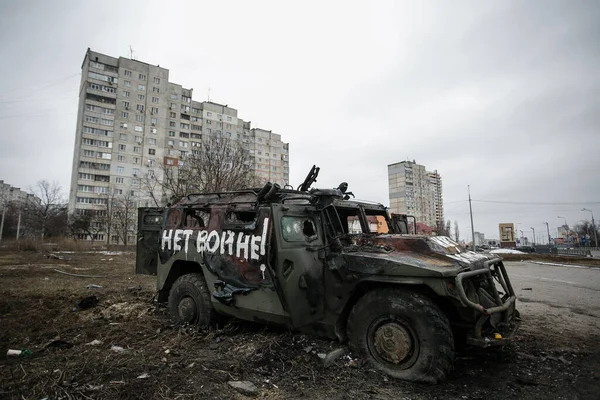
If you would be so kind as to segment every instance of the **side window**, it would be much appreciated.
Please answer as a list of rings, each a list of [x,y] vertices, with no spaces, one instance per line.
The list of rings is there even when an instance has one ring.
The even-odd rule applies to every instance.
[[[162,223],[162,216],[154,215],[145,215],[143,220],[143,224],[146,226],[150,226],[161,225]]]
[[[166,224],[166,228],[169,229],[175,229],[178,227],[180,219],[181,219],[181,209],[170,209],[168,213]]]
[[[235,211],[227,211],[223,224],[223,228],[229,229],[252,230],[256,229],[258,213],[250,210],[237,210]]]
[[[183,223],[183,227],[190,228],[200,229],[208,227],[210,216],[210,210],[194,209],[188,209],[185,213],[185,217]]]
[[[285,216],[281,218],[282,234],[285,241],[290,242],[309,242],[315,240],[317,237],[317,233],[315,225],[312,219],[303,217],[297,217]]]

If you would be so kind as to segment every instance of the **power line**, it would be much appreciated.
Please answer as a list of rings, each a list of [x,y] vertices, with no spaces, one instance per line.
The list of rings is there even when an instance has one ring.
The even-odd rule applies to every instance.
[[[50,87],[59,82],[67,80],[76,76],[80,75],[80,73],[75,73],[64,77],[47,81],[36,83],[27,87],[23,87],[8,89],[0,91],[0,95],[6,93],[22,90],[32,90],[34,87],[36,91]],[[39,85],[46,85],[41,87],[36,87]]]
[[[576,205],[578,206],[583,205],[596,204],[600,204],[600,201],[573,202],[528,202],[506,201],[484,200],[471,200],[474,202],[486,203],[499,204],[522,205],[554,206],[557,205]]]

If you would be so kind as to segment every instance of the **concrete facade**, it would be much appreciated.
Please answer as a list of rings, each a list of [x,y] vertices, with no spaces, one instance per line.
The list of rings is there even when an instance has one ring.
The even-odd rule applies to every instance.
[[[110,194],[127,194],[136,200],[136,207],[152,206],[149,189],[141,187],[140,178],[151,174],[162,165],[175,165],[194,153],[206,135],[220,134],[242,142],[255,161],[249,166],[255,170],[259,184],[269,181],[283,185],[289,183],[289,144],[281,141],[281,135],[257,128],[252,128],[250,122],[239,119],[237,110],[228,106],[206,101],[200,102],[193,100],[193,90],[169,81],[169,69],[122,57],[117,58],[88,50],[83,61],[69,200],[69,209],[71,213],[83,210],[100,210],[106,207],[106,196]],[[163,198],[159,188],[152,195],[156,198]]]
[[[432,228],[437,229],[443,225],[444,221],[443,208],[442,185],[441,177],[436,171],[432,172],[427,171],[425,166],[417,164],[413,161],[404,161],[388,165],[388,182],[390,209],[391,213],[414,215],[417,221],[422,223]]]
[[[39,198],[32,194],[24,191],[7,183],[0,179],[0,211],[4,209],[5,204],[11,204],[9,203],[18,204],[24,206],[31,204],[33,205],[37,205],[41,204],[41,200]]]

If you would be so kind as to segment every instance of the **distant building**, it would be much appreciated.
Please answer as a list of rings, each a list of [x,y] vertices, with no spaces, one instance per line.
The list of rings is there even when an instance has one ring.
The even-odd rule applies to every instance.
[[[474,244],[476,246],[486,245],[485,239],[485,237],[484,233],[476,232],[475,231]]]
[[[34,204],[38,205],[41,204],[41,199],[30,193],[28,193],[1,180],[0,181],[0,210],[3,210],[4,206],[12,203],[13,204],[21,205]]]
[[[398,214],[404,214],[413,215],[416,219],[416,221],[425,225],[436,231],[440,230],[444,224],[442,189],[442,182],[441,177],[436,171],[432,172],[427,171],[425,166],[417,164],[413,161],[404,161],[388,165],[388,183],[390,207],[390,212]]]
[[[83,60],[69,199],[69,211],[74,214],[95,216],[106,214],[108,196],[119,195],[134,199],[134,207],[154,206],[150,199],[160,199],[163,206],[167,199],[160,186],[144,187],[143,177],[152,176],[162,180],[162,175],[155,173],[163,166],[181,166],[189,156],[199,153],[203,142],[212,136],[218,135],[241,141],[251,157],[248,167],[254,171],[259,186],[269,181],[283,186],[289,183],[289,148],[280,135],[264,129],[252,128],[250,122],[239,119],[237,109],[209,101],[194,101],[192,89],[170,81],[168,69],[132,59],[111,57],[88,49]],[[98,240],[114,240],[98,233]],[[130,239],[136,238],[132,231]]]

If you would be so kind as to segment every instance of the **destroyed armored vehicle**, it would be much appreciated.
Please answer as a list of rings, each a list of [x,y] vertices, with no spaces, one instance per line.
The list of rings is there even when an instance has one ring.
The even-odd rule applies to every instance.
[[[507,345],[518,326],[518,313],[515,308],[516,297],[501,259],[465,250],[447,237],[410,235],[407,216],[390,216],[382,204],[351,199],[345,183],[334,189],[310,189],[319,169],[314,167],[305,181],[297,190],[268,184],[262,189],[188,195],[166,208],[140,208],[136,273],[156,275],[159,301],[167,302],[173,318],[179,322],[207,326],[218,313],[245,320],[279,324],[295,330],[332,338],[348,343],[353,352],[365,362],[395,378],[425,382],[439,382],[450,372],[457,344],[485,347]]]

